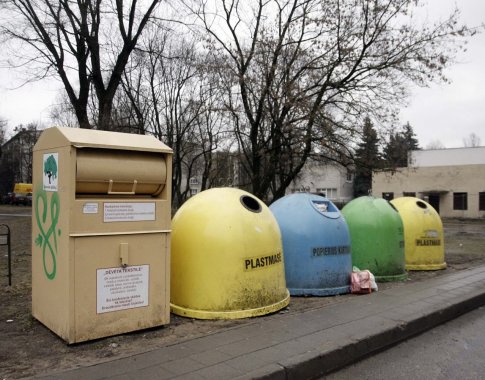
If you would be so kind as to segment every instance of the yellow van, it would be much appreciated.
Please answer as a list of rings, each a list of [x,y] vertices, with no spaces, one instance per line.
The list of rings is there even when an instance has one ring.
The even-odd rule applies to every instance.
[[[16,183],[14,186],[14,190],[10,197],[7,203],[17,205],[25,205],[30,206],[32,203],[32,184],[24,183]]]
[[[17,183],[14,185],[14,189],[13,192],[23,194],[32,193],[32,184],[26,183]]]

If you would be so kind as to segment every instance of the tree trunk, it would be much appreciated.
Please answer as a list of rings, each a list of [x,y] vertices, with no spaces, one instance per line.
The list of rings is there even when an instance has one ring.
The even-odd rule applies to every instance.
[[[75,112],[79,125],[80,128],[87,129],[92,129],[92,125],[90,124],[88,116],[86,107],[77,107],[75,108]]]
[[[112,98],[108,100],[110,101],[104,101],[104,99],[100,100],[99,102],[99,106],[98,123],[97,127],[99,130],[103,130],[108,131],[113,130],[112,119],[111,120],[112,104]]]

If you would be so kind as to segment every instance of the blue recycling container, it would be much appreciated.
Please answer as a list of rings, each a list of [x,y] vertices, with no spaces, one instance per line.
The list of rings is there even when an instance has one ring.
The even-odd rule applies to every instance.
[[[349,231],[346,222],[337,207],[329,200],[323,197],[307,193],[296,193],[284,197],[273,203],[270,207],[280,227],[285,258],[285,274],[288,288],[291,295],[298,296],[310,295],[315,296],[324,296],[348,293],[350,289],[350,274],[352,270],[351,247]]]

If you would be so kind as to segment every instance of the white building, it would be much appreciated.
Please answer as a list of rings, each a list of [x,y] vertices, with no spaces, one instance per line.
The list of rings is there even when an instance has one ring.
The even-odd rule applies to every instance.
[[[373,171],[373,178],[372,191],[374,196],[390,199],[403,196],[414,196],[426,200],[444,217],[463,217],[470,218],[485,217],[485,147],[473,147],[469,148],[461,148],[413,151],[409,152],[409,167],[386,171]]]
[[[323,195],[332,201],[338,203],[346,203],[353,199],[353,185],[354,173],[349,169],[336,163],[328,162],[322,162],[313,160],[309,160],[305,165],[298,176],[287,189],[287,194],[297,192],[309,192]]]

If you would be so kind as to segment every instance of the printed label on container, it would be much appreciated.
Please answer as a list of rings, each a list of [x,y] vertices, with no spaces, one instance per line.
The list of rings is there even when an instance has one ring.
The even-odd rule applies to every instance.
[[[244,259],[244,270],[247,271],[271,266],[282,262],[282,255],[279,251],[277,253],[264,256],[248,258]]]
[[[97,214],[98,212],[98,203],[85,203],[83,206],[83,213],[86,214]]]
[[[97,314],[104,313],[147,306],[149,305],[148,299],[149,293],[149,265],[143,265],[139,266],[131,266],[124,268],[110,268],[97,270]]]
[[[59,166],[58,153],[48,153],[43,155],[43,190],[45,191],[58,192],[58,168]]]
[[[104,222],[120,222],[143,221],[155,221],[155,202],[149,202],[147,203],[104,203]]]

